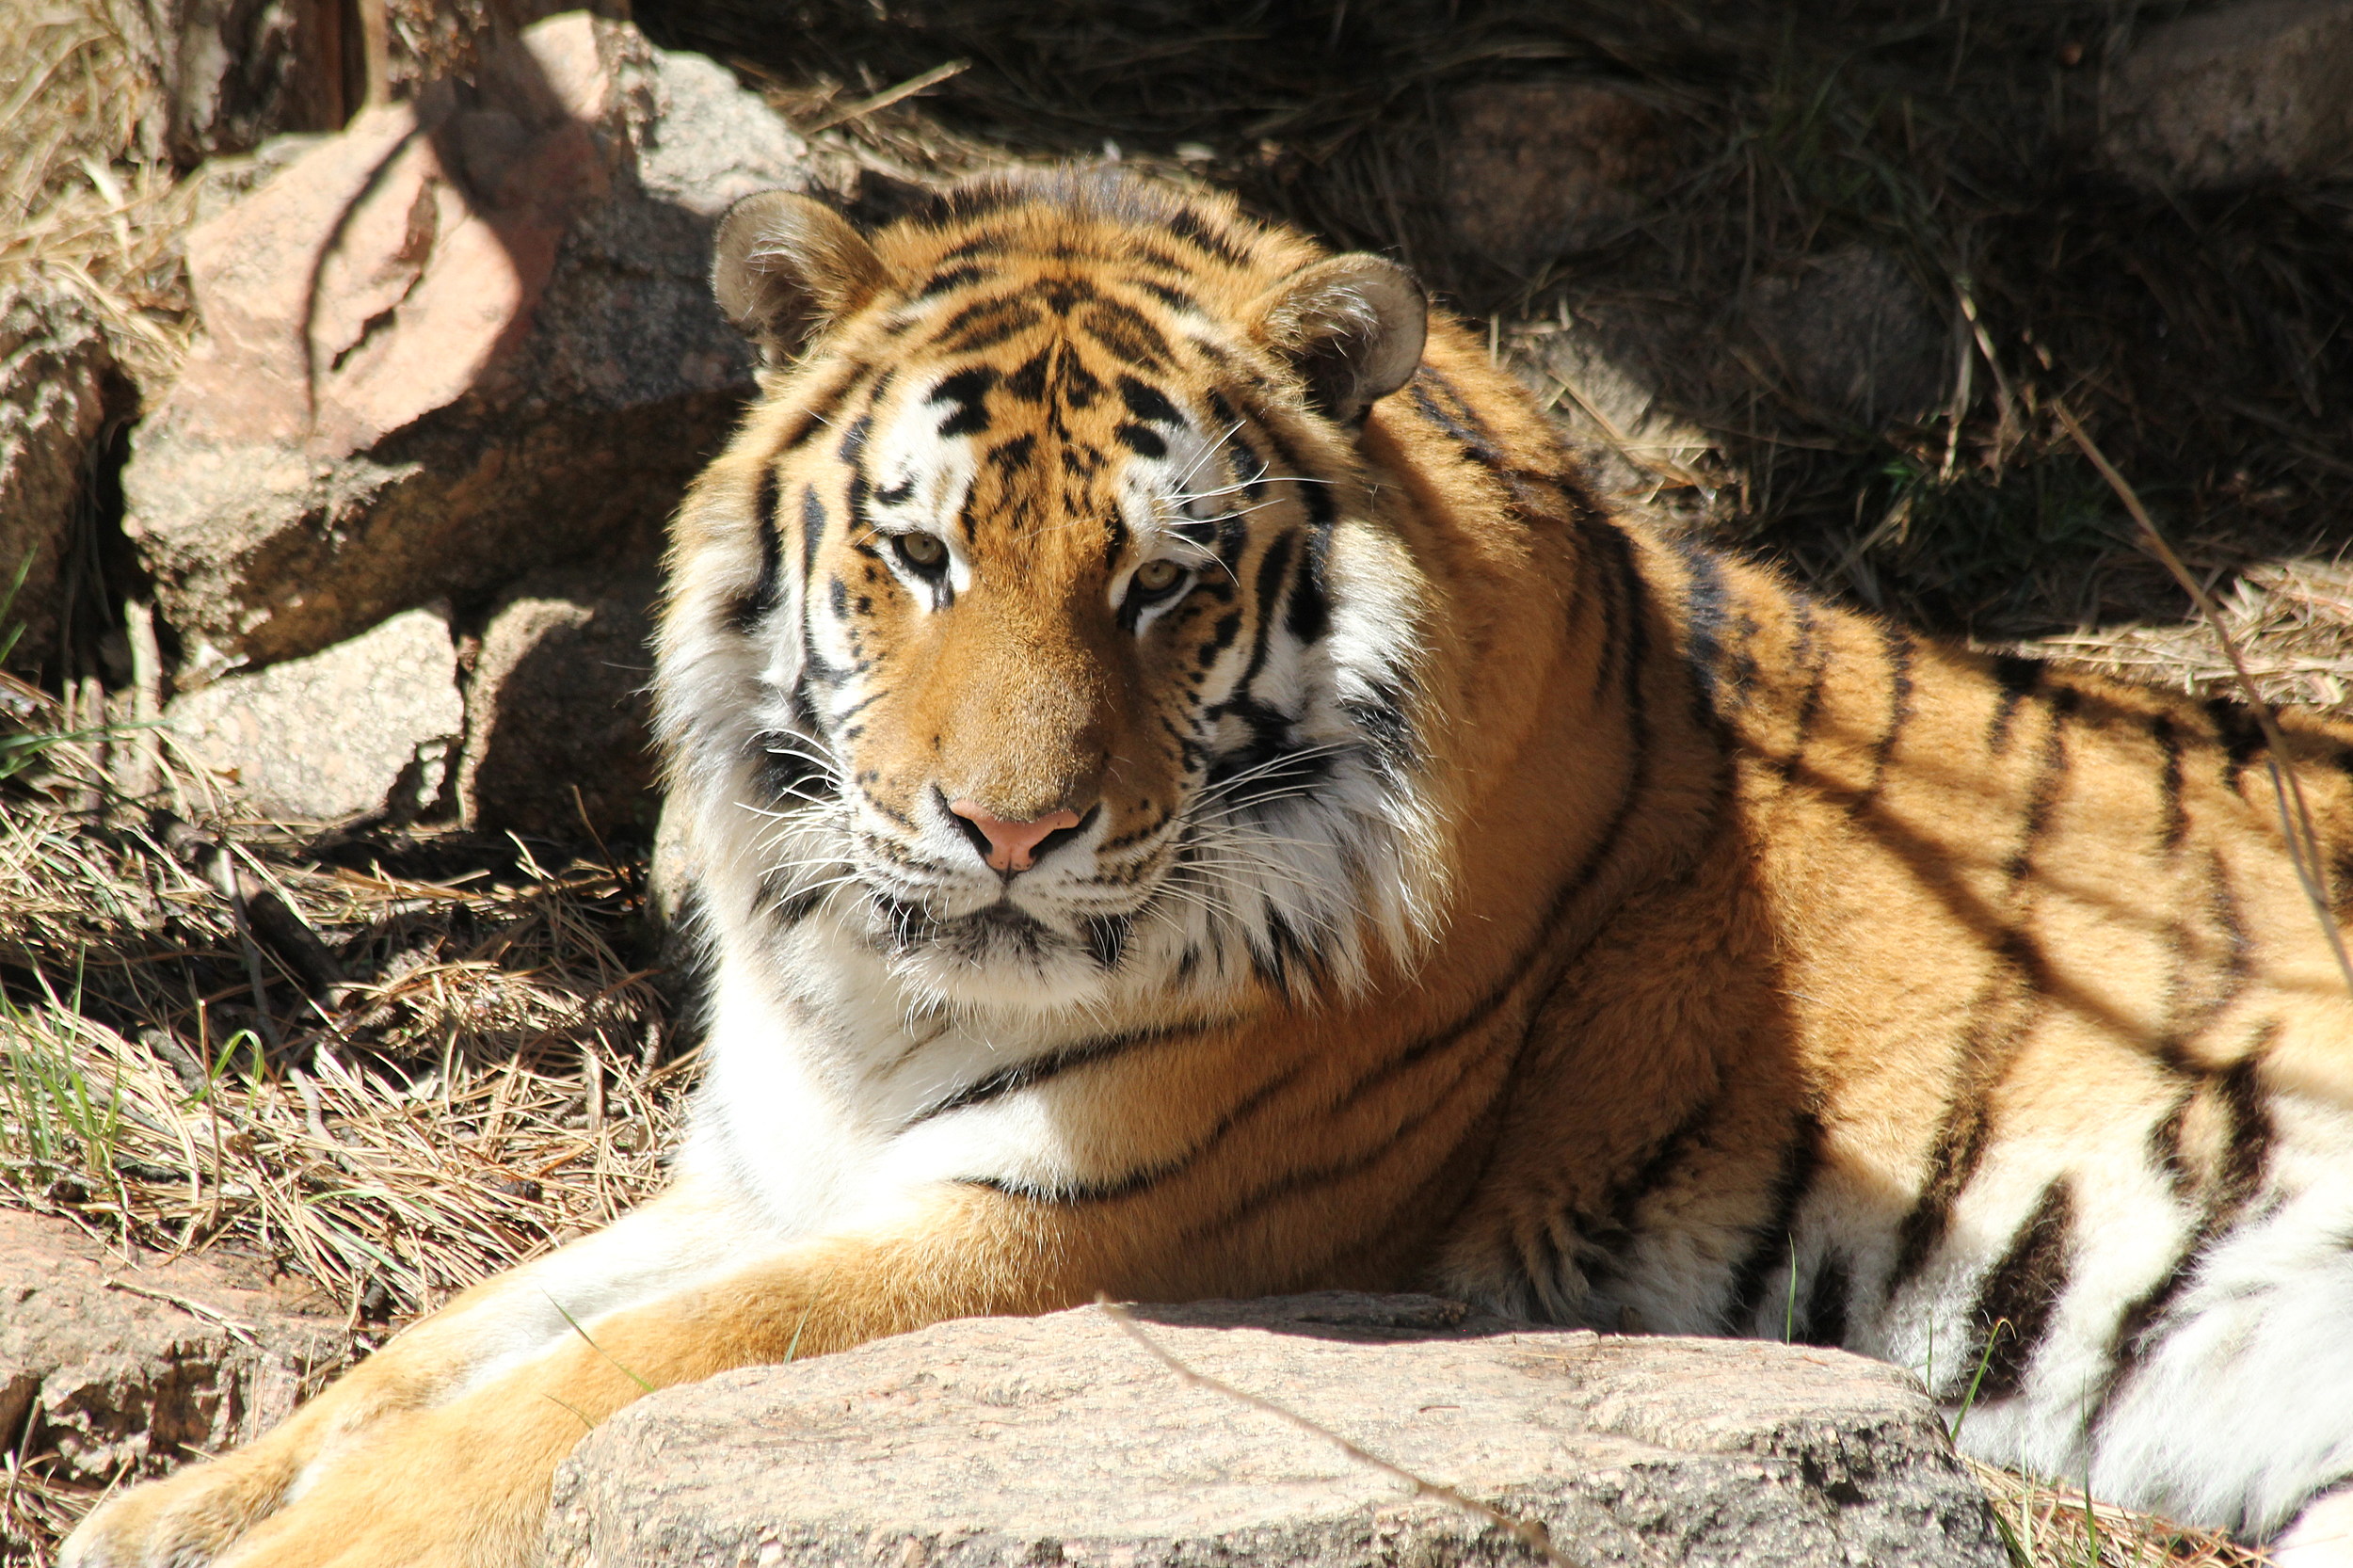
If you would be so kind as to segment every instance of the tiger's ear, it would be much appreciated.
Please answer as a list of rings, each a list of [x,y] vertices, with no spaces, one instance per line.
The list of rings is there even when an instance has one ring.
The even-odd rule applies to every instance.
[[[1253,307],[1262,340],[1293,366],[1305,382],[1312,407],[1343,424],[1356,421],[1372,403],[1406,383],[1419,363],[1427,330],[1427,301],[1419,283],[1399,264],[1370,254],[1353,253],[1331,258],[1295,273],[1260,298]]]
[[[888,271],[870,243],[838,214],[811,200],[780,191],[767,191],[743,198],[729,209],[716,232],[712,279],[715,299],[731,322],[760,347],[763,362],[776,367],[797,354],[824,326],[871,300],[888,282]]]

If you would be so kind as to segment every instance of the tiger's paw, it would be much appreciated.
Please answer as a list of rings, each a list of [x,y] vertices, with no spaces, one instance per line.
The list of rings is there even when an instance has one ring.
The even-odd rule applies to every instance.
[[[165,1479],[139,1485],[107,1500],[84,1518],[63,1544],[58,1568],[198,1568],[219,1561],[253,1526],[280,1504],[295,1477],[293,1464],[264,1450],[248,1449],[216,1460],[193,1464]]]
[[[68,1541],[59,1568],[512,1568],[535,1560],[551,1466],[519,1469],[451,1444],[450,1423],[428,1415],[392,1420],[297,1478],[293,1467],[252,1464],[245,1453],[190,1468],[112,1499],[90,1515]]]

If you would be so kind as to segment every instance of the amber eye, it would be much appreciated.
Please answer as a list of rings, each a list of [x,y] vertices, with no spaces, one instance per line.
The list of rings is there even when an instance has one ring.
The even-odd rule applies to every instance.
[[[895,541],[898,552],[904,560],[916,570],[926,573],[936,572],[946,562],[948,551],[945,543],[936,536],[926,533],[912,533],[898,536]]]
[[[1147,596],[1156,596],[1166,593],[1176,585],[1184,575],[1183,569],[1175,563],[1164,560],[1153,560],[1143,565],[1135,571],[1132,581],[1136,591]]]

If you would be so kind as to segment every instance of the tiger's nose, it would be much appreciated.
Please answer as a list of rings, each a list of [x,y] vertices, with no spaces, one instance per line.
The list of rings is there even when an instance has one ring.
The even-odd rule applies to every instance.
[[[970,824],[985,841],[984,859],[990,868],[1002,872],[1028,871],[1035,864],[1034,852],[1042,841],[1058,830],[1080,826],[1080,815],[1065,808],[1033,819],[1010,821],[996,817],[971,799],[952,802],[949,810]]]

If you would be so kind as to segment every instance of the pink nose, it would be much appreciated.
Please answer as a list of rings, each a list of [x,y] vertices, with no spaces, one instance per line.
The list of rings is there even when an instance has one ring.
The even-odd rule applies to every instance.
[[[951,803],[951,811],[971,822],[987,840],[991,852],[985,856],[988,867],[1000,871],[1026,871],[1034,864],[1032,853],[1041,841],[1059,829],[1078,826],[1080,817],[1065,808],[1028,821],[1009,821],[998,818],[969,799]]]

